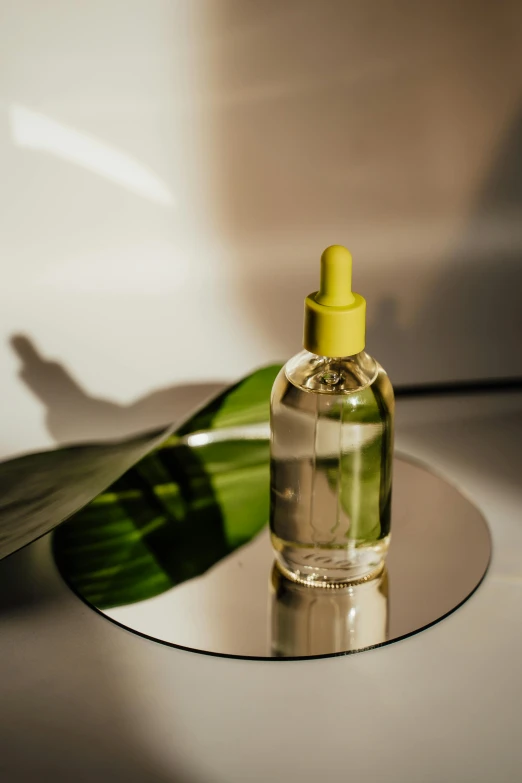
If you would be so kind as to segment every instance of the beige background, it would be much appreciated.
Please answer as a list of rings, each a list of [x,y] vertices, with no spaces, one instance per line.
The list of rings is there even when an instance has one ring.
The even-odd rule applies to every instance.
[[[1,455],[62,441],[116,435],[178,416],[213,389],[204,383],[232,379],[262,363],[286,358],[300,347],[302,298],[316,286],[318,256],[325,245],[339,241],[351,247],[356,261],[355,285],[368,299],[370,351],[386,366],[397,384],[521,374],[521,336],[522,89],[522,6],[516,2],[277,1],[79,2],[3,1],[0,31],[0,255],[3,279],[0,293]],[[14,334],[25,334],[31,343],[11,339]],[[62,367],[41,360],[53,357]]]

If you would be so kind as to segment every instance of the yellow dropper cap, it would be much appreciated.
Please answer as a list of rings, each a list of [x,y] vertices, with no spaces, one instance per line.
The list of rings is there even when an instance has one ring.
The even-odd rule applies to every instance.
[[[340,245],[332,245],[325,250],[321,257],[321,269],[320,290],[309,295],[305,300],[304,339],[303,343],[306,350],[318,355],[330,357],[341,357],[353,355],[363,350],[365,345],[365,322],[366,304],[365,299],[351,290],[352,272],[352,256],[346,248]]]

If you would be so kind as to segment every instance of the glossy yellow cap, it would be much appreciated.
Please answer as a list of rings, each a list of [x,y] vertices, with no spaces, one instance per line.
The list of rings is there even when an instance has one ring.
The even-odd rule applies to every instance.
[[[340,245],[332,245],[325,250],[321,257],[321,269],[320,290],[309,295],[305,300],[304,337],[304,348],[314,354],[330,357],[341,357],[353,355],[363,350],[365,346],[365,327],[366,303],[365,299],[351,290],[352,272],[352,256],[346,248]]]

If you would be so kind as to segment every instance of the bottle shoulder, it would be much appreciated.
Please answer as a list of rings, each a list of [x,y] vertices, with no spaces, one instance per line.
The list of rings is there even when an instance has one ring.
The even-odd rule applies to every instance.
[[[352,356],[337,358],[319,356],[304,350],[290,359],[284,366],[280,373],[280,380],[284,382],[284,379],[303,391],[321,394],[347,395],[364,390],[378,381],[380,385],[389,386],[388,396],[393,394],[391,384],[386,373],[379,363],[365,351],[359,353]]]

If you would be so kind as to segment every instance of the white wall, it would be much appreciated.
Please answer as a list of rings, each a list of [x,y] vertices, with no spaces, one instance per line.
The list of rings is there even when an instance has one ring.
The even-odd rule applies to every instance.
[[[299,348],[303,296],[316,287],[318,256],[325,245],[341,241],[354,252],[356,288],[369,300],[369,347],[399,383],[520,374],[522,247],[522,51],[519,45],[520,3],[447,0],[437,2],[237,0],[123,1],[0,0],[0,265],[0,454],[6,455],[63,441],[115,435],[172,418],[213,389],[206,382],[232,379],[262,363],[285,358]],[[33,349],[66,367],[44,364]],[[14,334],[26,334],[33,346],[21,340],[9,342]]]

